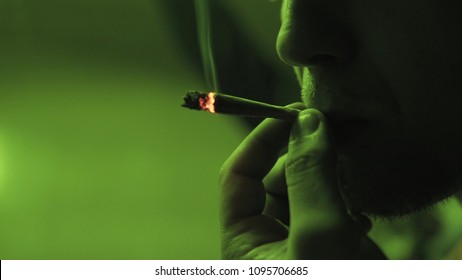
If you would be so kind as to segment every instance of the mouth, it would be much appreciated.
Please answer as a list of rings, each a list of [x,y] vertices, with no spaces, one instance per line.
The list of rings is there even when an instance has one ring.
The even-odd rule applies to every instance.
[[[366,143],[369,137],[367,134],[370,130],[371,126],[369,122],[362,120],[354,120],[335,125],[333,129],[336,140],[338,145],[345,144],[355,144]]]
[[[372,140],[373,135],[372,124],[370,120],[349,114],[341,113],[325,113],[327,119],[331,126],[335,141],[338,149],[350,149],[354,147],[358,148],[361,147],[366,147],[368,143]]]

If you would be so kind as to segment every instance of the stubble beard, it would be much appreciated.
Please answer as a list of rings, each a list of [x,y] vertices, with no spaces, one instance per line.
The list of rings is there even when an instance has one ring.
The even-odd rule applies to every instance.
[[[386,150],[376,153],[370,153],[363,158],[349,158],[339,153],[338,172],[340,190],[350,211],[362,213],[369,216],[395,219],[415,212],[424,211],[444,200],[460,190],[458,174],[462,173],[461,164],[455,161],[450,162],[438,160],[408,147],[395,147],[395,149]]]

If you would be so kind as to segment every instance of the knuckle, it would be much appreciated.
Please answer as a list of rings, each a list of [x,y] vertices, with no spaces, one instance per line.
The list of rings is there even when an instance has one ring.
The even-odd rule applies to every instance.
[[[220,169],[219,171],[218,180],[219,185],[223,185],[229,180],[230,174],[231,173],[229,168],[225,165],[227,164],[223,164]]]
[[[321,150],[314,149],[293,158],[288,158],[286,162],[286,170],[290,172],[300,172],[309,169],[315,168],[321,165],[325,162],[326,158],[325,154]]]

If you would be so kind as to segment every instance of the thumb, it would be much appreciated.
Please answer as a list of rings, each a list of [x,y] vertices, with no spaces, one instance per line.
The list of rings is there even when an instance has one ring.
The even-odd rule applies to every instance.
[[[339,191],[337,182],[336,153],[334,147],[332,138],[325,118],[322,113],[314,109],[306,109],[300,113],[298,118],[292,128],[288,149],[288,153],[286,163],[286,180],[288,188],[288,193],[290,209],[290,215],[291,231],[301,231],[301,234],[308,230],[312,230],[314,226],[336,226],[336,222],[344,225],[345,219],[349,220],[346,208],[344,204]]]

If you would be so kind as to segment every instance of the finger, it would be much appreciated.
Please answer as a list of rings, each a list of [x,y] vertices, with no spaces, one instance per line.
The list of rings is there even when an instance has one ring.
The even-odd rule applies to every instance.
[[[278,158],[276,163],[268,174],[263,181],[267,192],[270,193],[287,198],[287,188],[285,172],[285,166],[287,157],[287,153]]]
[[[221,221],[225,226],[245,218],[261,214],[264,208],[265,200],[265,190],[262,181],[277,160],[280,150],[287,144],[291,127],[291,123],[278,120],[268,119],[262,122],[240,145],[233,153],[224,164],[220,173],[221,201]]]
[[[290,138],[286,163],[286,177],[290,209],[290,219],[291,225],[289,239],[289,256],[296,258],[349,258],[358,253],[361,231],[349,216],[340,194],[337,184],[336,152],[324,117],[318,110],[308,109],[300,113],[298,120],[294,124]]]
[[[286,176],[292,223],[297,221],[306,222],[306,218],[313,219],[311,214],[314,210],[320,215],[319,211],[336,212],[347,213],[339,192],[337,184],[336,163],[336,155],[332,141],[324,116],[318,111],[314,109],[308,109],[300,113],[298,120],[294,124],[290,138],[286,163]]]
[[[285,162],[287,155],[285,154],[279,158],[275,165],[264,179],[264,184],[266,191],[266,199],[265,208],[262,214],[264,214],[277,219],[284,224],[288,226],[290,222],[289,215],[289,207],[287,193],[287,187],[285,179]]]
[[[221,199],[221,220],[224,225],[246,217],[261,214],[263,210],[265,202],[265,193],[262,180],[274,164],[280,152],[287,144],[292,124],[290,122],[271,119],[266,119],[249,135],[233,153],[224,164],[220,173]],[[293,108],[305,108],[303,104],[299,103],[295,103],[287,106]]]

